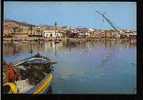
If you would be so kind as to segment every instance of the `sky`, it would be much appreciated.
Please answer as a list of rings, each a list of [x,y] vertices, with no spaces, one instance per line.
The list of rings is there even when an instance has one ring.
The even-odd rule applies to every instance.
[[[112,28],[108,22],[100,15],[97,13],[95,12],[98,11],[105,14],[106,17],[111,20],[111,21],[114,25],[116,27],[119,29],[125,29],[136,30],[136,2],[15,2],[5,1],[4,4],[4,19],[11,19],[37,25],[54,25],[54,22],[58,22],[56,23],[60,26],[66,25],[74,27],[83,27],[101,29],[112,29]]]

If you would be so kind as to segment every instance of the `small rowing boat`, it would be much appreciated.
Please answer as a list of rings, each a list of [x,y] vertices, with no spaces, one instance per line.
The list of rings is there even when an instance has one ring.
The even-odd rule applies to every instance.
[[[13,65],[16,70],[16,71],[20,77],[20,78],[14,81],[15,82],[10,82],[8,81],[4,83],[4,92],[10,94],[42,94],[47,92],[48,93],[52,83],[53,77],[52,70],[53,72],[53,64],[57,63],[52,61],[48,58],[40,55],[41,54],[37,54],[29,58],[24,59]]]

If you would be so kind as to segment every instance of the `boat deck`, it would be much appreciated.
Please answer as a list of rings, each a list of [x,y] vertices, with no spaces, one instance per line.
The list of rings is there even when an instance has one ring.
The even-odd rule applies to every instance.
[[[29,84],[28,79],[24,80],[20,80],[15,82],[18,90],[18,93],[26,93],[26,92],[34,87],[34,85]]]

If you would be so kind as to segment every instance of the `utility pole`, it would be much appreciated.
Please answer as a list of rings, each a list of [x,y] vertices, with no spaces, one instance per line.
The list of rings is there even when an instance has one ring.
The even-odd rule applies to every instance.
[[[30,35],[32,35],[32,25],[30,25],[30,32],[31,30]]]
[[[55,57],[57,53],[56,52],[56,32],[57,26],[57,22],[54,23],[55,27],[55,42],[54,40],[55,46]]]
[[[56,32],[57,26],[57,22],[54,23],[55,27],[55,38],[56,36]]]

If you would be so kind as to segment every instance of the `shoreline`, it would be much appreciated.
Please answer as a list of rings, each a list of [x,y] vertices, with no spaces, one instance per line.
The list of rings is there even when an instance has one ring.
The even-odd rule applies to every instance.
[[[64,40],[71,41],[69,40],[74,41],[90,41],[103,40],[136,40],[136,38],[131,38],[133,39],[127,38],[94,38],[89,37],[85,38],[56,38],[58,39],[51,38],[53,39],[47,38],[34,38],[20,39],[7,38],[3,38],[3,41],[66,41]]]
[[[99,38],[94,39],[84,38],[63,38],[59,40],[56,40],[52,39],[54,40],[45,39],[31,40],[3,40],[3,43],[13,43],[17,42],[21,43],[34,42],[54,42],[54,44],[60,43],[64,42],[62,43],[69,43],[82,44],[88,42],[104,41],[106,42],[107,40],[107,42],[109,41],[113,41],[117,42],[115,41],[127,42],[131,44],[136,44],[137,43],[137,39],[126,39],[128,38],[122,39],[117,39],[111,38],[113,39],[109,38],[103,38],[99,39]]]

